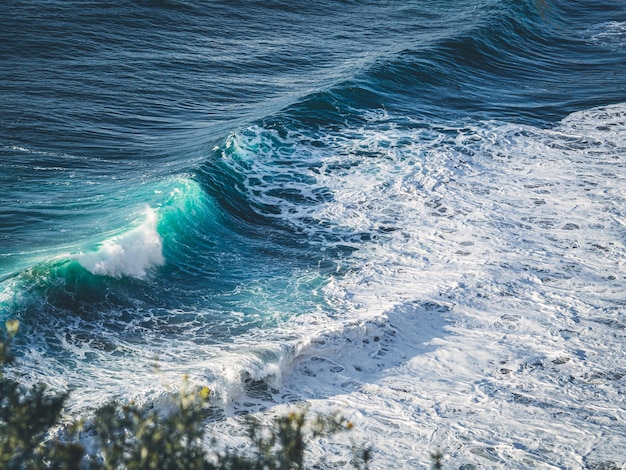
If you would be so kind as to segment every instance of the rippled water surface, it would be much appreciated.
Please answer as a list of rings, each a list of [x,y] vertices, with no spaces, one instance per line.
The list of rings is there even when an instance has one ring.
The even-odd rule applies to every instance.
[[[240,443],[242,411],[266,418],[303,403],[320,412],[340,411],[355,423],[354,440],[373,445],[373,468],[428,468],[430,451],[442,449],[451,468],[620,468],[624,465],[626,368],[624,357],[626,316],[626,7],[618,1],[338,1],[292,2],[148,1],[107,3],[15,0],[0,7],[0,316],[21,320],[13,372],[26,384],[42,381],[72,393],[67,412],[79,416],[108,398],[155,400],[185,377],[210,387],[222,412],[210,425],[229,446]],[[351,456],[349,443],[318,441],[312,451],[340,468]]]

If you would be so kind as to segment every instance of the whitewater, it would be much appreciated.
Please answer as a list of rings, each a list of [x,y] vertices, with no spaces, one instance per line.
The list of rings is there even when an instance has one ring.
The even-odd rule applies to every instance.
[[[355,159],[339,178],[321,176],[320,183],[334,194],[331,202],[302,213],[287,204],[284,210],[297,225],[312,218],[346,233],[367,234],[368,242],[355,253],[360,268],[324,287],[341,306],[339,317],[330,322],[325,315],[308,315],[291,322],[303,337],[277,395],[305,401],[318,411],[343,410],[354,423],[360,438],[374,447],[376,467],[394,466],[399,451],[407,468],[428,466],[428,449],[442,448],[454,469],[457,463],[494,467],[587,468],[598,462],[615,462],[617,468],[624,443],[624,227],[626,106],[616,105],[572,114],[552,129],[488,122],[474,128],[446,128],[405,132],[395,129],[386,113],[370,116],[370,122],[352,135],[332,140],[332,151],[321,157],[314,147],[297,148],[299,157],[310,154],[323,169]],[[364,150],[384,157],[384,162],[353,157]],[[253,129],[256,138],[273,139],[272,133]],[[292,405],[277,402],[276,408],[284,412]]]
[[[0,318],[21,321],[14,346],[17,360],[6,373],[26,385],[43,382],[55,390],[70,392],[65,416],[88,418],[96,407],[115,398],[159,407],[164,396],[187,382],[211,389],[212,406],[207,428],[222,449],[245,446],[247,416],[266,422],[295,409],[342,414],[355,425],[345,437],[314,439],[310,452],[328,468],[349,467],[353,446],[372,446],[371,468],[431,468],[431,452],[442,451],[444,468],[626,469],[626,49],[626,11],[620,2],[557,1],[397,2],[237,2],[151,1],[110,4],[19,1],[0,6]]]

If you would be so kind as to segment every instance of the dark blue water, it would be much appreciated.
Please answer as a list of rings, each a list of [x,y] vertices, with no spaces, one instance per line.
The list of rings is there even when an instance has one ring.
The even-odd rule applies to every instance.
[[[153,385],[148,365],[158,356],[176,374],[193,373],[221,384],[236,380],[210,363],[220,357],[243,377],[261,378],[268,363],[280,370],[288,354],[280,346],[303,336],[289,323],[311,320],[310,333],[348,312],[347,303],[370,305],[341,292],[346,279],[380,262],[370,247],[382,246],[403,231],[419,230],[419,222],[402,214],[401,194],[389,195],[387,208],[366,194],[386,195],[395,182],[385,180],[381,168],[393,157],[406,176],[442,148],[471,158],[483,148],[459,139],[472,129],[494,122],[550,130],[575,113],[617,104],[610,124],[620,126],[626,100],[626,5],[621,1],[560,0],[394,1],[126,1],[114,2],[9,0],[0,2],[0,316],[19,318],[22,332],[16,345],[25,381],[46,379],[55,386],[83,390],[102,383],[103,396],[147,394]],[[376,178],[380,171],[380,188],[349,201],[339,196],[346,175]],[[433,211],[443,211],[426,182],[419,189]],[[408,151],[417,142],[427,142],[426,150]],[[450,169],[472,163],[454,160]],[[623,148],[612,151],[623,160]]]

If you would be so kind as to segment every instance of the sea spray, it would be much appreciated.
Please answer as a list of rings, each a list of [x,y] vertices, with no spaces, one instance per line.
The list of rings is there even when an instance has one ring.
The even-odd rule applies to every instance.
[[[109,239],[103,242],[96,251],[78,254],[73,257],[86,269],[93,274],[118,278],[127,276],[142,279],[146,277],[148,268],[163,265],[165,261],[162,252],[162,241],[157,229],[157,212],[148,206],[145,210],[145,219],[141,225],[124,234]]]

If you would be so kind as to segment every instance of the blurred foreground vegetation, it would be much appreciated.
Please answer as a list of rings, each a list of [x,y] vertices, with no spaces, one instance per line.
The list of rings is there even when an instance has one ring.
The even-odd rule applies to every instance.
[[[147,409],[132,404],[108,403],[98,409],[87,425],[81,422],[59,425],[64,405],[69,394],[50,392],[43,383],[28,389],[3,374],[4,367],[13,360],[10,350],[10,342],[17,332],[20,324],[17,320],[8,320],[6,324],[6,333],[0,333],[0,468],[9,470],[52,469],[87,469],[104,470],[133,469],[176,469],[195,470],[232,469],[277,470],[310,468],[316,464],[307,461],[307,443],[312,438],[349,430],[353,424],[338,415],[309,417],[302,411],[275,418],[270,428],[250,420],[248,430],[252,450],[244,455],[233,451],[220,453],[208,449],[210,441],[205,435],[210,393],[207,388],[186,388],[171,395],[172,409],[166,413]],[[355,449],[351,465],[356,468],[365,468],[370,460],[370,449]],[[87,427],[95,445],[87,449],[79,440],[79,434]]]

